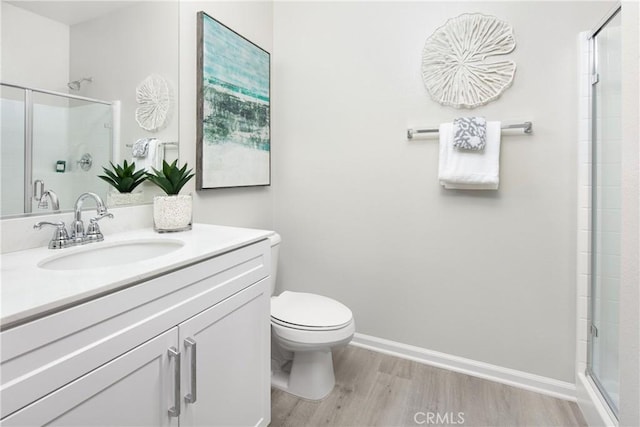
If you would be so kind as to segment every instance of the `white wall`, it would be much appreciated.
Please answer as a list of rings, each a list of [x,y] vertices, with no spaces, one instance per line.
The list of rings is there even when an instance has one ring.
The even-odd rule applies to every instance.
[[[580,31],[591,28],[609,9],[611,2],[579,3],[542,2],[456,3],[348,3],[276,2],[274,8],[274,139],[275,227],[282,235],[280,289],[316,292],[337,298],[353,309],[358,332],[570,382],[574,381],[575,342],[576,178],[577,57],[576,36]],[[518,65],[514,85],[496,102],[471,111],[439,106],[428,97],[420,76],[421,51],[426,38],[448,19],[468,11],[495,15],[513,24],[518,47],[510,56]],[[534,122],[534,136],[506,136],[503,141],[500,190],[496,192],[449,191],[437,184],[438,142],[431,140],[405,140],[406,127],[433,125],[467,114],[483,115],[494,120]]]
[[[640,87],[638,79],[640,71],[640,46],[639,42],[640,8],[636,1],[624,1],[623,6],[622,29],[623,44],[623,73],[622,112],[623,137],[622,144],[622,227],[620,313],[620,425],[629,426],[640,426],[640,349],[640,243],[640,151],[639,147],[640,123]]]
[[[69,30],[68,26],[25,10],[2,1],[1,8],[2,21],[1,32],[1,50],[2,54],[1,81],[62,92],[66,92],[69,73]],[[40,31],[32,31],[36,27]]]
[[[195,2],[181,1],[180,6],[180,135],[181,144],[180,151],[181,160],[195,166],[196,152],[196,95],[197,11],[203,11],[271,53],[273,46],[273,2]],[[194,191],[194,220],[198,222],[269,229],[273,228],[273,189],[269,187],[207,190],[195,192],[195,180],[192,180],[184,191]],[[273,147],[281,143],[275,140],[272,135]],[[272,121],[276,113],[272,111]]]

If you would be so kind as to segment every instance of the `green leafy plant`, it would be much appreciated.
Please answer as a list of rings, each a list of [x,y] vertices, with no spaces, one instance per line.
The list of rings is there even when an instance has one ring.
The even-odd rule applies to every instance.
[[[145,169],[135,170],[135,162],[128,164],[125,159],[122,165],[110,163],[112,170],[103,167],[105,175],[99,175],[98,177],[110,184],[120,193],[130,193],[147,179]]]
[[[161,171],[160,171],[152,167],[153,173],[146,173],[147,179],[159,187],[168,195],[177,195],[185,184],[194,176],[192,169],[188,170],[186,162],[181,169],[177,165],[177,160],[175,160],[170,164],[163,160],[163,166]]]

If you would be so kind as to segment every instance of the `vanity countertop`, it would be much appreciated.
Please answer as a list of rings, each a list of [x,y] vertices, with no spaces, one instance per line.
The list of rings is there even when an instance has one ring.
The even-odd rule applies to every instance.
[[[1,256],[1,272],[0,297],[1,301],[0,328],[5,329],[123,288],[194,263],[266,239],[272,231],[200,224],[194,224],[192,230],[178,233],[156,233],[153,229],[149,228],[108,235],[103,242],[64,249],[52,250],[45,247],[8,253]],[[52,258],[86,250],[112,246],[129,241],[156,241],[162,239],[175,242],[180,241],[183,245],[173,252],[136,262],[96,268],[72,270],[55,270],[40,268],[38,265]]]

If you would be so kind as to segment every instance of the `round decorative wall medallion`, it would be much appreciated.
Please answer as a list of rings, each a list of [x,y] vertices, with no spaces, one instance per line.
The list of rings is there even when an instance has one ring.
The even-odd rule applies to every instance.
[[[516,68],[515,62],[507,60],[491,62],[487,61],[488,57],[507,54],[513,51],[516,45],[512,27],[507,23],[494,17],[480,14],[464,14],[448,20],[446,24],[439,28],[427,39],[423,50],[422,65],[423,81],[432,98],[441,104],[461,108],[472,108],[486,104],[498,98],[512,83]]]
[[[140,83],[136,89],[136,100],[140,105],[136,110],[136,120],[140,127],[148,131],[157,131],[165,125],[171,104],[169,86],[166,80],[162,77],[156,74],[152,74]]]

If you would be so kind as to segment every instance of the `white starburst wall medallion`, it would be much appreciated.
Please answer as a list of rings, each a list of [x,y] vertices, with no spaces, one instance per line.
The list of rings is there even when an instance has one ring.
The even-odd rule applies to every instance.
[[[140,127],[148,131],[152,132],[160,130],[166,123],[171,105],[171,100],[169,86],[166,80],[162,77],[156,74],[152,74],[143,80],[136,89],[136,102],[141,105],[135,111],[136,120]]]
[[[514,50],[516,45],[512,27],[507,23],[495,17],[479,14],[464,14],[448,20],[446,24],[439,28],[427,39],[423,50],[422,65],[423,81],[431,97],[440,104],[461,108],[474,108],[488,103],[496,99],[512,84],[516,68],[515,62],[508,60],[489,60],[491,56],[508,54]]]

